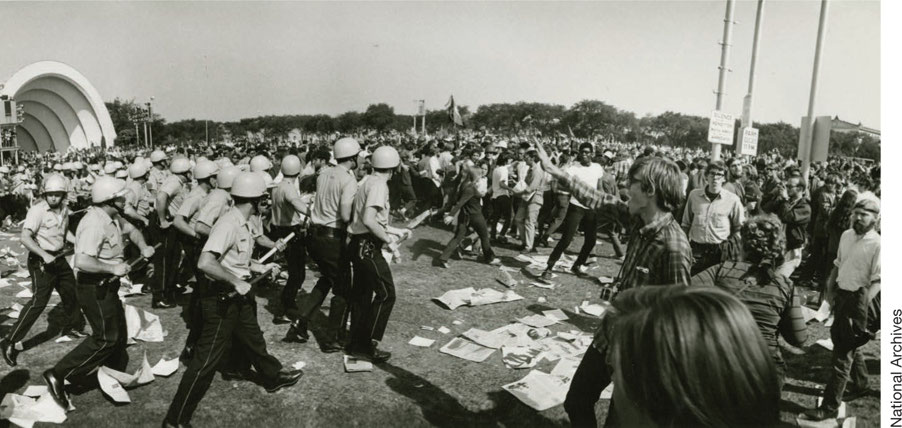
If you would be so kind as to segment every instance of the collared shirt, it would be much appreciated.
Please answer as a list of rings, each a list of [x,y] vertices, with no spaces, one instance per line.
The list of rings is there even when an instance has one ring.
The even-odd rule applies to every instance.
[[[193,230],[197,222],[197,215],[202,201],[207,197],[208,193],[203,187],[198,185],[193,188],[184,199],[175,215],[184,216],[190,229]]]
[[[682,224],[683,229],[688,231],[689,241],[705,244],[718,244],[728,239],[730,235],[738,231],[745,220],[742,204],[738,196],[731,192],[722,190],[713,200],[709,199],[704,189],[696,189],[690,192],[683,215]]]
[[[508,179],[508,168],[505,164],[505,166],[497,166],[492,173],[492,200],[501,196],[506,196],[510,194],[509,190],[501,187],[501,183],[507,183]]]
[[[272,198],[273,202],[271,210],[271,224],[278,226],[293,226],[301,224],[306,217],[304,213],[298,212],[293,204],[293,201],[302,199],[295,179],[286,179],[273,190]]]
[[[656,221],[645,225],[636,217],[629,214],[627,206],[618,196],[606,194],[576,177],[568,176],[565,184],[570,189],[572,197],[576,198],[589,209],[598,210],[614,210],[621,223],[631,225],[625,258],[619,273],[619,289],[623,291],[637,286],[650,285],[689,285],[692,262],[692,252],[687,237],[677,222],[669,212]]]
[[[570,165],[565,171],[570,175],[579,179],[583,183],[594,189],[598,188],[598,181],[604,176],[604,169],[599,164],[592,162],[587,167],[577,162]],[[571,196],[570,203],[582,208],[587,208],[575,196]]]
[[[215,253],[220,264],[226,271],[241,279],[248,279],[251,275],[250,271],[251,255],[253,251],[254,241],[251,231],[251,226],[238,209],[233,207],[217,220],[211,231],[210,235],[206,241],[202,251]]]
[[[166,178],[161,186],[160,185],[159,191],[167,194],[169,198],[168,210],[167,211],[170,217],[173,217],[177,214],[180,207],[189,192],[188,186],[186,180],[182,175],[172,174]]]
[[[141,183],[136,181],[129,181],[126,186],[127,192],[125,197],[127,205],[132,207],[139,215],[147,217],[152,212],[154,203],[153,195],[148,189],[145,183]]]
[[[159,169],[155,167],[151,167],[148,173],[147,186],[150,191],[155,193],[160,187],[167,177],[171,174],[166,170]]]
[[[357,182],[354,173],[343,166],[339,165],[322,170],[317,179],[317,188],[311,218],[312,224],[336,228],[342,228],[340,208],[342,202],[353,202],[357,189]]]
[[[217,188],[208,193],[201,203],[197,213],[194,219],[195,224],[203,224],[211,228],[216,222],[223,215],[231,208],[231,196],[227,191]]]
[[[59,214],[53,212],[50,208],[47,202],[42,200],[28,210],[23,227],[23,228],[32,232],[34,239],[41,248],[48,251],[58,251],[64,248],[69,212],[62,201]]]
[[[838,268],[837,283],[839,288],[848,291],[856,291],[861,288],[870,286],[870,283],[881,281],[880,240],[880,235],[872,229],[860,237],[853,229],[848,229],[841,236],[836,258],[833,264]]]
[[[545,176],[545,172],[539,163],[535,163],[532,167],[527,166],[527,171],[523,180],[527,185],[525,193],[520,194],[520,198],[527,202],[540,205],[543,204],[543,195],[542,188],[544,184]]]
[[[101,208],[93,206],[88,208],[86,213],[79,223],[75,235],[76,241],[74,250],[76,254],[82,254],[96,258],[104,262],[114,264],[123,262],[124,258],[123,253],[124,248],[121,227],[118,221],[113,219]]]
[[[354,200],[352,221],[348,229],[349,233],[354,234],[360,234],[369,233],[369,229],[364,225],[363,220],[364,212],[367,207],[373,207],[377,208],[375,218],[377,223],[384,227],[388,225],[388,219],[390,210],[388,185],[385,178],[377,175],[369,175],[357,193]]]

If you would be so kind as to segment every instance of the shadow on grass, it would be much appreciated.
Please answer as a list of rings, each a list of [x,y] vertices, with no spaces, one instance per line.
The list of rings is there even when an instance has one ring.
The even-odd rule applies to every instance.
[[[431,258],[435,258],[439,256],[444,248],[444,244],[434,240],[425,238],[420,238],[410,246],[411,254],[411,260],[414,261],[418,260],[420,256],[426,256]]]
[[[13,393],[27,384],[30,379],[30,374],[29,370],[23,369],[16,369],[9,373],[0,380],[0,393],[4,394]]]
[[[411,399],[421,407],[424,418],[434,426],[453,428],[464,426],[564,426],[559,422],[551,420],[519,402],[516,398],[504,391],[494,391],[487,393],[495,406],[488,410],[475,412],[468,409],[452,396],[423,378],[402,368],[389,364],[379,364],[379,368],[394,376],[385,382],[394,391]]]

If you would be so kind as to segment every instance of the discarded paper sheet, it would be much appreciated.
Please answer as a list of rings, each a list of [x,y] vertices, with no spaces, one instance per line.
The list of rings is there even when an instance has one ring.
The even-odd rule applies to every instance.
[[[440,352],[461,358],[467,360],[475,362],[481,362],[486,360],[495,350],[491,348],[488,348],[467,340],[460,337],[456,337],[449,342],[440,349]]]

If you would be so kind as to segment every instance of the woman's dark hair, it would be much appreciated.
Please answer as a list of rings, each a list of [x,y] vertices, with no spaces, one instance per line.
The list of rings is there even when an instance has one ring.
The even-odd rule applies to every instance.
[[[783,224],[777,216],[772,214],[762,214],[751,218],[741,227],[741,233],[745,258],[750,263],[761,265],[767,265],[774,268],[778,267],[782,263],[786,245],[786,239]]]

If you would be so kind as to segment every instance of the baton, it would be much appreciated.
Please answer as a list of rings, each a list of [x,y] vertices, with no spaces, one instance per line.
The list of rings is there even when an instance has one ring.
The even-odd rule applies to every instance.
[[[275,254],[278,250],[277,246],[275,246],[263,256],[257,263],[263,264],[267,260]],[[295,236],[295,232],[291,232],[290,234],[284,237],[279,239],[280,242],[286,243],[292,240]]]
[[[248,284],[252,286],[272,273],[273,269],[269,269],[259,275],[253,278],[248,281]],[[223,296],[221,298],[222,301],[227,301],[235,298],[242,297],[236,290],[232,290],[227,293]]]
[[[130,270],[135,267],[143,261],[147,261],[143,256],[139,256],[128,263]],[[116,276],[104,280],[97,286],[104,286],[108,285],[114,281],[119,279],[121,277]],[[162,246],[162,243],[158,243],[153,246],[154,250],[155,250]]]

